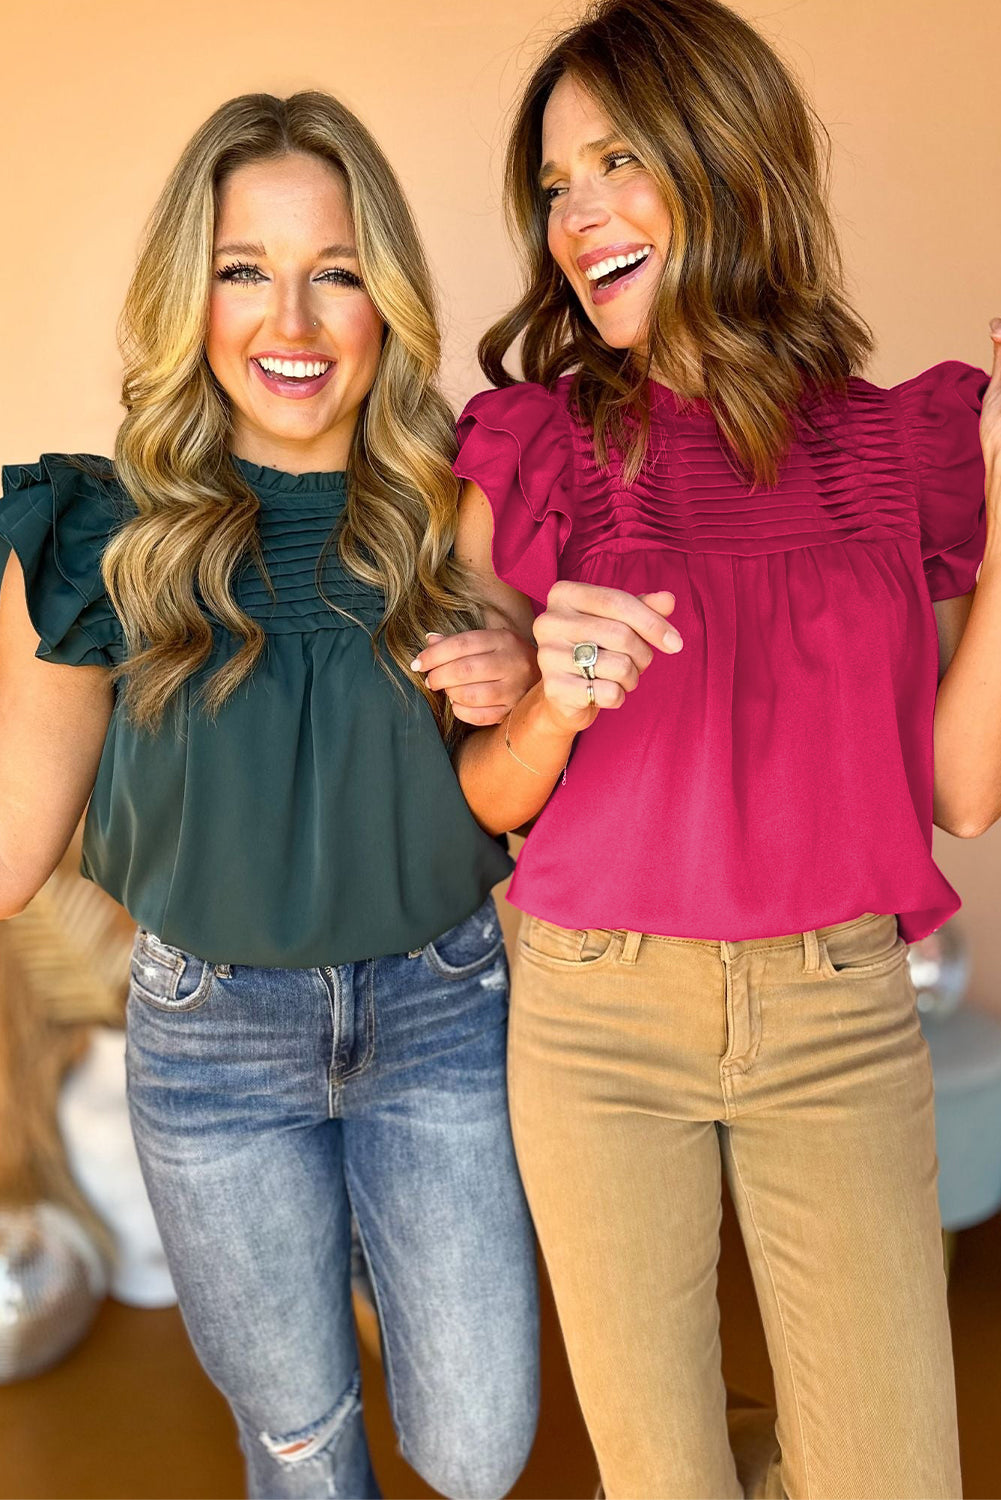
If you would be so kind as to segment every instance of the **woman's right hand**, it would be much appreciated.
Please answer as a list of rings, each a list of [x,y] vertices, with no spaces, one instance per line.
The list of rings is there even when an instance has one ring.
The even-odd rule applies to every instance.
[[[620,708],[658,651],[673,655],[682,649],[682,638],[673,625],[664,623],[675,607],[675,595],[665,591],[636,596],[624,591],[596,585],[559,580],[549,592],[546,611],[535,620],[534,630],[547,712],[555,728],[565,732],[577,732],[591,725],[600,710]],[[594,707],[588,703],[587,680],[573,660],[574,645],[588,641],[598,645],[598,659],[593,673]]]

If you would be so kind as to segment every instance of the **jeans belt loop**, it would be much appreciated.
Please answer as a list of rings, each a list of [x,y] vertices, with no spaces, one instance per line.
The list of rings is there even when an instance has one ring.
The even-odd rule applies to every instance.
[[[627,964],[634,965],[637,960],[643,939],[643,934],[638,932],[626,931],[624,935],[620,962]]]
[[[811,930],[803,933],[804,961],[803,973],[819,973],[821,964],[820,945],[816,930]]]

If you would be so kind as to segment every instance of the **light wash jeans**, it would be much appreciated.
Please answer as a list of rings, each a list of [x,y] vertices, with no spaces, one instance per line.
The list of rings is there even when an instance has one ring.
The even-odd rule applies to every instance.
[[[361,1417],[359,1365],[350,1297],[350,1225],[355,1216],[377,1299],[389,1396],[403,1456],[433,1487],[448,1496],[500,1497],[513,1485],[529,1452],[537,1419],[537,1298],[533,1236],[512,1149],[504,1080],[509,979],[493,900],[421,951],[323,969],[279,970],[208,964],[140,931],[135,945],[128,1011],[129,1100],[137,1147],[188,1330],[199,1358],[232,1407],[246,1458],[249,1492],[254,1497],[378,1496]]]

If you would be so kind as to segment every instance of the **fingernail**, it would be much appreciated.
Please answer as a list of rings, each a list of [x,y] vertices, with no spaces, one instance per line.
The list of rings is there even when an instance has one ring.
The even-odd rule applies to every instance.
[[[411,670],[416,671],[421,670],[421,659],[418,655],[410,664]]]
[[[668,653],[675,654],[682,649],[683,642],[679,635],[673,632],[664,635],[664,648]]]
[[[996,336],[1001,335],[1001,317],[997,317],[990,320],[990,324],[989,325],[992,336]]]
[[[440,633],[428,632],[426,635],[426,639],[433,642],[445,638]]]

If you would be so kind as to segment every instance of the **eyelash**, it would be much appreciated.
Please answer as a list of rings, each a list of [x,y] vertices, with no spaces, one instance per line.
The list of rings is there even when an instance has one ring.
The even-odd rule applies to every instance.
[[[233,284],[256,285],[261,280],[265,279],[257,266],[251,263],[239,262],[225,267],[216,272],[216,280]],[[356,274],[342,267],[336,267],[321,273],[321,278],[330,277],[331,281],[327,284],[338,284],[357,289],[363,288],[363,282]],[[244,272],[253,273],[249,276],[239,274]]]
[[[607,171],[616,170],[616,164],[627,162],[637,162],[637,158],[633,153],[625,151],[617,151],[605,154],[599,159]],[[556,187],[550,187],[543,190],[544,199],[547,205],[551,205],[555,198],[556,194],[563,190]]]

